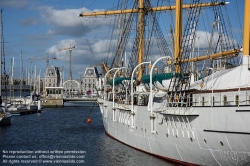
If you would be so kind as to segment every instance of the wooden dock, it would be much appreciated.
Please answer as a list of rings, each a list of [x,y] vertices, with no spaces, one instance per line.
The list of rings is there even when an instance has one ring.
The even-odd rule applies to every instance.
[[[41,99],[41,103],[43,108],[51,108],[60,107],[64,107],[64,103],[67,102],[67,103],[74,102],[96,102],[97,100],[97,98],[91,98],[85,97],[83,98],[65,98],[61,99],[63,98],[59,99],[61,98],[55,99],[57,98],[51,98]]]
[[[59,107],[63,107],[63,99],[57,99],[53,98],[49,99],[51,98],[45,98],[47,99],[43,99],[41,103],[43,108],[52,108]]]
[[[8,111],[13,115],[24,115],[37,113],[41,113],[41,110],[18,110],[16,111]]]
[[[86,97],[82,98],[65,98],[64,97],[63,102],[93,102],[97,101],[97,98],[89,98]]]

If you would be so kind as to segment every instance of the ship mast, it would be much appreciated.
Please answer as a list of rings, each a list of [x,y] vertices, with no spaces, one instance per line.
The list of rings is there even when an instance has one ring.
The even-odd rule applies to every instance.
[[[180,53],[180,46],[182,35],[182,0],[177,0],[176,3],[176,10],[175,27],[175,36],[174,55],[175,71],[176,73],[180,73],[180,63],[179,63],[181,59],[180,58],[182,57],[179,57]]]
[[[180,45],[182,37],[182,9],[186,9],[195,7],[193,4],[188,4],[184,5],[182,4],[182,0],[176,0],[176,6],[163,6],[159,7],[145,8],[144,4],[144,0],[137,0],[138,4],[138,8],[136,9],[116,10],[108,11],[104,11],[87,13],[83,13],[79,14],[80,17],[84,17],[89,16],[95,17],[101,15],[105,16],[110,15],[122,14],[131,13],[139,13],[139,24],[138,28],[139,38],[138,50],[139,48],[138,55],[138,59],[137,63],[140,64],[144,59],[143,60],[144,50],[144,26],[145,26],[144,22],[145,12],[156,11],[176,10],[176,17],[175,38],[174,55],[175,71],[176,73],[180,73],[181,69],[180,64],[185,61],[183,61],[180,56],[181,52]],[[224,5],[227,3],[223,2],[214,2],[216,3],[210,2],[212,3],[202,3],[197,6],[196,7],[207,7],[220,5]],[[192,61],[196,61],[203,60],[203,58],[210,58],[211,59],[215,58],[219,56],[218,54],[214,55],[213,54],[209,56],[205,55],[204,57],[203,55],[201,59],[192,59]],[[227,55],[223,54],[223,56],[232,55],[232,54],[237,56],[240,51],[239,49],[236,49],[229,51]],[[138,80],[140,81],[141,78],[143,73],[143,68],[139,67],[141,68],[138,68]]]
[[[138,64],[142,63],[143,62],[144,46],[144,0],[139,0],[139,30],[138,28],[139,34],[139,42],[138,47],[139,51],[138,56]],[[142,80],[141,79],[143,73],[142,66],[139,66],[138,71],[138,80]]]
[[[249,0],[245,0],[244,11],[244,25],[243,42],[243,64],[248,64],[248,58],[250,51],[250,23],[249,19],[250,15],[250,9],[249,11],[250,6],[250,2]]]

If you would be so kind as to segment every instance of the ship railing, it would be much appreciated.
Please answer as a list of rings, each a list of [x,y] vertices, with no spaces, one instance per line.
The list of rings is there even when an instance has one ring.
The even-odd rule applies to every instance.
[[[183,104],[187,105],[187,103],[186,102],[178,101],[180,102],[176,102],[168,103],[167,108],[163,110],[164,113],[175,114],[179,114],[181,115],[186,114],[190,114],[190,107],[184,106],[186,107],[182,106],[178,106],[181,105],[185,105]]]
[[[196,96],[194,101],[192,102],[192,106],[199,106],[210,107],[217,106],[215,107],[231,106],[235,106],[250,105],[250,95],[248,91],[246,94],[246,91],[236,91],[233,93],[229,94],[224,92],[214,93],[213,96],[211,94],[206,96],[198,95]],[[244,93],[239,93],[242,92]]]

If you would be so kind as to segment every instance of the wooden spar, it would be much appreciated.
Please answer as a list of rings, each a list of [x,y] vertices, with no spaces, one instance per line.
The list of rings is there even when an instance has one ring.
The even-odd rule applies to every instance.
[[[182,4],[182,0],[177,0],[176,3],[176,9],[175,26],[175,33],[174,44],[175,42],[174,47],[174,57],[175,71],[176,73],[180,73],[181,70],[180,65],[180,59],[179,55],[180,51],[180,46],[182,35],[182,7],[181,9]]]
[[[138,60],[137,64],[138,64],[142,63],[144,58],[143,59],[144,51],[144,0],[139,0],[139,30],[138,28],[139,33],[139,37],[138,50],[139,48],[138,56]],[[141,80],[141,78],[143,74],[142,66],[139,66],[138,69],[138,76],[137,74],[138,80]]]
[[[207,55],[196,58],[186,59],[182,60],[179,58],[180,48],[180,44],[182,36],[182,9],[186,9],[196,7],[208,7],[212,6],[225,5],[226,3],[227,2],[206,3],[202,3],[197,5],[191,4],[182,5],[182,0],[177,0],[176,2],[176,6],[167,6],[159,7],[147,8],[149,9],[144,8],[144,0],[139,0],[138,3],[138,8],[136,9],[117,10],[109,11],[104,11],[88,13],[82,13],[78,16],[83,17],[90,16],[111,15],[118,14],[135,13],[139,13],[139,29],[138,27],[139,35],[139,42],[138,47],[139,51],[138,56],[138,62],[136,63],[140,64],[143,60],[144,48],[144,40],[143,42],[144,34],[144,13],[148,11],[159,11],[172,10],[176,10],[176,17],[175,38],[174,55],[175,71],[176,73],[180,73],[180,62],[184,62],[199,61],[207,59],[212,59],[217,58],[220,56],[234,55],[238,55],[240,51],[238,50],[229,51],[222,53],[218,53],[210,55]],[[141,67],[139,68],[138,69],[138,80],[140,80],[142,76],[143,72]]]
[[[249,56],[250,50],[250,23],[249,19],[250,15],[250,9],[249,11],[250,6],[250,2],[249,0],[245,0],[244,15],[244,28],[243,43],[243,56]]]
[[[236,56],[240,53],[240,49],[234,49],[236,50],[231,50],[223,52],[221,52],[214,54],[201,56],[194,58],[184,59],[180,61],[183,63],[188,62],[192,62],[201,61],[207,59],[213,59],[225,56],[233,55]]]
[[[88,13],[84,13],[79,14],[80,17],[93,16],[110,15],[120,14],[133,13],[139,13],[140,11],[140,9],[127,9],[125,10],[118,10],[108,11],[104,11]],[[155,7],[147,9],[145,9],[143,10],[150,11],[161,11],[172,10],[176,10],[176,6],[164,6],[160,7]],[[212,6],[225,5],[225,3],[223,2],[217,2],[215,3],[202,3],[195,6],[198,7],[208,7]],[[194,4],[185,4],[187,5],[182,5],[183,10],[184,9],[193,8],[194,6]]]

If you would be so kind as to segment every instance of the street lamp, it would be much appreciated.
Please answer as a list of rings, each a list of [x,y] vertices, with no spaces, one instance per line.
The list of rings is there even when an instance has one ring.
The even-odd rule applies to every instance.
[[[162,57],[156,60],[152,66],[152,67],[150,71],[150,101],[149,99],[150,103],[150,108],[151,114],[153,114],[153,110],[152,105],[153,100],[152,85],[152,76],[154,67],[158,61],[163,60],[161,59],[165,59],[169,58],[167,59],[171,58],[169,56],[166,56]]]
[[[104,79],[104,83],[103,83],[105,86],[106,82],[106,78],[111,71],[119,69],[120,68],[113,68],[109,70],[105,75]],[[106,88],[108,87],[104,86],[104,102],[106,99]]]
[[[118,71],[124,68],[127,68],[125,67],[120,67],[122,68],[118,68],[115,72],[113,78],[113,85],[112,89],[113,95],[113,109],[112,107],[113,111],[113,121],[115,121],[115,106],[114,99],[115,95],[114,97],[115,92],[114,88],[115,78]]]
[[[155,133],[153,132],[155,132],[154,129],[154,123],[153,121],[155,117],[153,113],[153,108],[152,104],[153,102],[153,98],[152,85],[153,87],[152,82],[152,78],[153,70],[157,62],[163,59],[167,59],[168,57],[168,59],[171,57],[167,56],[163,56],[165,57],[160,57],[160,58],[156,60],[152,66],[152,67],[150,71],[150,101],[149,99],[150,104],[150,108],[151,114],[150,113],[151,125],[151,132]]]
[[[131,80],[131,114],[134,115],[134,110],[133,105],[134,107],[133,101],[134,103],[133,98],[134,100],[133,95],[133,80],[134,74],[138,67],[143,64],[147,64],[147,63],[151,64],[151,60],[150,62],[143,62],[137,65],[134,69],[132,73]],[[133,123],[134,118],[132,121],[132,123],[131,127],[134,127],[134,121]]]
[[[104,84],[103,82],[104,86],[104,107],[106,107],[107,106],[105,102],[106,102],[106,98],[107,94],[106,96],[107,85],[105,85],[106,83],[106,78],[111,71],[119,69],[120,68],[113,68],[109,70],[105,75],[104,80]],[[104,112],[103,115],[104,113],[104,117],[106,117],[107,113],[107,112],[106,110],[106,116],[105,114]],[[104,108],[104,110],[105,110],[105,109]]]
[[[117,73],[120,69],[127,68],[125,67],[120,67],[122,68],[118,68],[115,72],[113,78],[113,85],[112,89],[113,95],[113,110],[114,108],[114,95],[115,91],[114,93],[114,88],[115,78]]]
[[[134,69],[132,73],[131,80],[131,110],[132,114],[134,110],[133,107],[133,80],[134,74],[136,70],[140,65],[150,63],[151,65],[151,61],[149,62],[143,62],[137,65]]]

